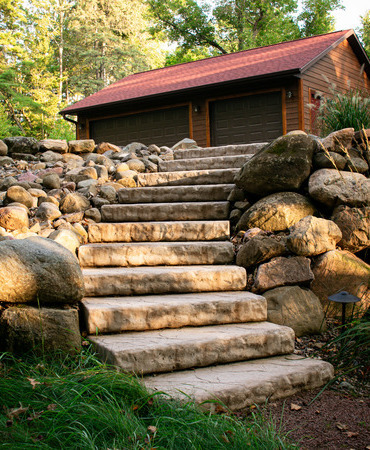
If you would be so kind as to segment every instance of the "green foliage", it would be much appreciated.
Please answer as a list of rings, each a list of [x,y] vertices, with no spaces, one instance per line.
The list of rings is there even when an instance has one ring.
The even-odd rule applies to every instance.
[[[212,56],[215,52],[219,54],[272,44],[284,41],[328,32],[332,30],[334,21],[331,12],[341,7],[341,0],[305,0],[304,12],[297,17],[298,0],[275,0],[271,2],[262,2],[258,0],[218,0],[214,1],[178,0],[148,0],[156,24],[153,28],[154,32],[160,32],[165,33],[169,40],[177,44],[182,50],[197,49],[201,50],[201,55],[208,51],[208,56]],[[182,53],[175,50],[171,60],[177,62],[176,55],[180,56],[178,62],[182,62]]]
[[[335,86],[331,86],[331,96],[323,97],[318,112],[318,119],[322,134],[326,135],[334,131],[340,130],[344,128],[352,127],[356,130],[365,129],[370,127],[370,98],[367,93],[354,89],[350,89],[344,93],[336,91]]]
[[[364,44],[364,47],[368,54],[369,56],[370,54],[370,10],[368,10],[365,15],[361,17],[361,28],[360,33],[362,40]]]
[[[201,410],[191,402],[181,403],[159,393],[154,395],[147,392],[137,378],[117,371],[101,364],[92,353],[85,351],[76,357],[57,356],[46,360],[32,356],[16,359],[6,354],[0,355],[0,447],[15,449],[33,448],[104,449],[110,448],[131,449],[234,449],[238,448],[273,449],[297,448],[287,443],[284,437],[278,434],[272,422],[255,415],[248,422],[226,415],[212,415]]]

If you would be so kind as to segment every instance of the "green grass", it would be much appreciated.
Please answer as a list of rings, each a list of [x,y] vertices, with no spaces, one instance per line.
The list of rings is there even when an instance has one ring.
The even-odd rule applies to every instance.
[[[100,363],[89,350],[85,350],[75,357],[58,355],[42,358],[31,355],[18,359],[8,354],[0,354],[0,448],[17,449],[48,449],[52,448],[75,449],[226,449],[280,449],[299,448],[288,442],[285,436],[280,435],[271,419],[265,419],[258,413],[247,419],[238,419],[231,414],[212,414],[205,412],[191,402],[181,403],[163,395],[151,395],[135,377],[117,371]]]

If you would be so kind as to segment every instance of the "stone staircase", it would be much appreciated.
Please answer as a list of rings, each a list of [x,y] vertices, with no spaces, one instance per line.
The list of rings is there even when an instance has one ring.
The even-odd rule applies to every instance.
[[[121,190],[118,194],[119,204],[102,206],[103,222],[89,225],[89,243],[79,248],[79,258],[83,271],[87,296],[82,303],[82,312],[89,338],[102,358],[124,370],[142,376],[147,387],[181,397],[192,396],[198,403],[217,398],[234,410],[272,398],[285,397],[303,389],[315,388],[327,382],[332,377],[332,367],[323,361],[298,358],[292,354],[294,347],[294,333],[290,328],[266,322],[267,307],[265,298],[246,291],[246,270],[233,264],[234,256],[233,247],[229,239],[228,205],[227,198],[233,186],[233,177],[240,167],[262,144],[175,151],[175,161],[162,162],[160,173],[139,174],[138,179],[139,188]],[[215,404],[211,402],[207,405],[211,410]]]

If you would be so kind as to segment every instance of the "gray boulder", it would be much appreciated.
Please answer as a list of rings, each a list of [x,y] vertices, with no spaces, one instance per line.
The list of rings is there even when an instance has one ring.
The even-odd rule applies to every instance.
[[[2,351],[17,352],[24,352],[31,349],[39,353],[56,351],[73,352],[78,351],[81,346],[81,337],[79,326],[78,311],[74,309],[40,308],[28,306],[20,307],[11,307],[5,310],[0,318],[0,347]]]
[[[351,148],[353,139],[355,134],[353,128],[347,128],[333,132],[326,137],[322,140],[322,144],[327,150],[332,152],[343,153],[343,150],[346,149]]]
[[[268,311],[267,316],[267,321],[277,324],[287,326],[293,329],[297,337],[305,335],[316,334],[323,332],[326,328],[324,312],[319,299],[312,291],[295,286],[280,287],[264,292],[264,297],[266,298]]]
[[[45,139],[40,141],[39,140],[40,150],[41,151],[50,151],[60,153],[67,153],[68,151],[68,145],[66,140],[49,139]]]
[[[32,137],[28,137],[19,136],[15,137],[9,137],[4,139],[4,143],[7,145],[9,154],[18,153],[30,154],[34,155],[39,152],[40,148],[38,141]]]
[[[360,259],[348,251],[332,250],[317,257],[313,264],[314,281],[311,286],[312,291],[318,296],[325,309],[328,309],[327,316],[340,316],[341,306],[332,302],[328,305],[328,297],[342,290],[346,291],[360,298],[362,300],[355,304],[355,310],[359,315],[364,314],[370,306],[370,266]],[[347,308],[351,311],[353,308]]]
[[[38,237],[32,237],[27,239],[0,242],[0,283],[1,287],[0,296],[0,301],[7,303],[33,303],[42,305],[49,304],[72,304],[82,299],[84,292],[84,285],[82,273],[77,260],[67,249],[51,240]]]
[[[246,192],[261,196],[267,195],[276,192],[298,190],[310,174],[313,155],[316,148],[316,142],[311,138],[306,135],[288,135],[280,137],[261,150],[245,164],[235,179],[235,184]]]
[[[330,168],[331,169],[343,170],[347,164],[347,159],[343,156],[337,153],[333,152],[320,152],[315,155],[313,161],[316,169]]]
[[[249,240],[244,244],[242,246],[238,252],[236,259],[236,264],[243,267],[247,268],[258,264],[272,258],[283,255],[286,251],[285,239],[278,236],[263,236],[256,235]]]
[[[340,206],[334,210],[331,220],[337,224],[342,233],[342,238],[338,244],[341,248],[355,253],[367,248],[370,246],[370,206],[359,208],[351,208],[347,206]]]
[[[304,256],[312,256],[327,252],[327,251],[336,249],[336,244],[341,240],[342,234],[340,228],[332,221],[312,216],[306,216],[290,228],[290,233],[287,239],[287,246],[289,250],[297,255]]]
[[[287,229],[308,215],[313,215],[315,211],[314,207],[307,198],[297,193],[291,192],[282,192],[270,195],[258,201],[243,214],[237,225],[237,230],[245,230],[257,227],[267,231],[282,231]]]
[[[253,287],[252,288],[254,292],[261,292],[281,286],[292,285],[308,285],[313,280],[314,276],[310,267],[310,259],[301,256],[291,257],[292,258],[278,257],[274,258],[269,262],[260,265],[257,271]]]
[[[313,173],[309,180],[309,193],[311,197],[326,206],[333,208],[342,204],[350,206],[365,206],[370,204],[370,179],[367,179],[363,174],[342,171],[338,171],[334,169],[322,169]]]

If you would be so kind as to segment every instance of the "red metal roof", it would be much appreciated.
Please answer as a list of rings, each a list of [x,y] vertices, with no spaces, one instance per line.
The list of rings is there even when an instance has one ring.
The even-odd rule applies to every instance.
[[[108,104],[179,91],[216,84],[255,77],[266,76],[284,72],[302,71],[308,65],[353,33],[351,29],[272,45],[219,56],[130,75],[70,106],[64,109],[62,113],[77,113],[83,110]]]

